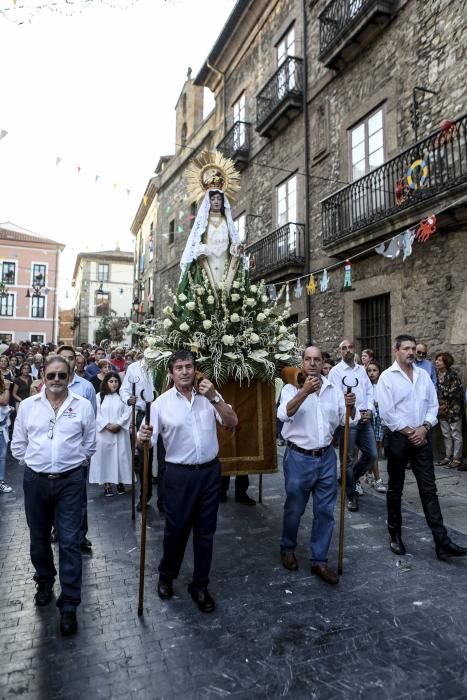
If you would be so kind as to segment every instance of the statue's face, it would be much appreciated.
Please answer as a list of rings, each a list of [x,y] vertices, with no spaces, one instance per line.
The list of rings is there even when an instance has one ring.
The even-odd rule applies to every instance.
[[[214,213],[218,213],[221,212],[223,203],[223,198],[221,194],[219,193],[214,193],[210,195],[210,211]]]

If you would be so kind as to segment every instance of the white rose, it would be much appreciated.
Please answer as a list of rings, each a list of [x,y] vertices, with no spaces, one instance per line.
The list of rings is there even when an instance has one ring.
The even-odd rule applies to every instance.
[[[240,288],[240,283],[238,281],[234,281],[232,284],[232,287],[236,289]]]
[[[186,304],[186,308],[191,311],[195,309],[196,305],[195,302],[191,301]]]
[[[282,325],[281,325],[279,329],[279,333],[284,334],[288,334],[288,328],[286,326]]]
[[[263,313],[267,318],[269,316],[271,312],[270,309],[265,309],[264,308]]]
[[[204,320],[203,323],[203,327],[207,330],[211,328],[212,326],[212,322],[209,320]]]
[[[250,307],[254,307],[256,304],[256,300],[253,298],[247,298],[245,304]]]
[[[171,314],[173,310],[171,306],[167,306],[163,309],[163,313],[167,315],[169,315]]]
[[[213,305],[215,300],[214,297],[212,295],[209,295],[207,298],[207,303],[212,305],[212,303]]]
[[[257,321],[262,322],[266,320],[266,318],[265,314],[260,312],[256,317]]]
[[[235,302],[236,302],[240,299],[240,295],[236,293],[232,293],[231,296],[231,300]]]
[[[250,291],[255,294],[256,292],[257,294],[257,287],[256,285],[252,285],[250,288]]]
[[[197,292],[199,296],[201,296],[205,294],[205,289],[202,287],[198,287],[198,288]]]
[[[180,324],[179,329],[183,332],[187,331],[189,330],[189,326],[186,322],[182,322],[184,323]]]
[[[171,327],[173,325],[171,320],[167,318],[168,319],[164,319],[163,324],[163,326],[167,329]]]
[[[233,313],[230,317],[231,322],[236,323],[240,321],[240,317],[237,313]]]
[[[154,347],[156,344],[156,339],[153,337],[149,336],[145,338],[147,345],[150,348]]]
[[[235,340],[235,339],[233,336],[229,335],[223,335],[221,339],[221,341],[224,345],[228,346],[232,346],[234,344]]]
[[[250,342],[253,343],[258,343],[260,339],[258,335],[255,333],[251,333],[250,336]]]
[[[188,299],[187,298],[185,294],[182,293],[178,295],[178,297],[179,301],[184,302]]]
[[[266,294],[265,296],[264,293],[261,297],[261,299],[262,303],[266,303],[268,302],[268,298]]]

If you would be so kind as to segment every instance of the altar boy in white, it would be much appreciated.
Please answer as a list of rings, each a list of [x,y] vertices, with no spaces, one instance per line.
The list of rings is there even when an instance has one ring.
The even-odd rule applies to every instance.
[[[131,484],[132,475],[130,434],[131,408],[121,399],[119,392],[121,385],[121,379],[117,372],[111,371],[106,374],[101,385],[101,391],[97,396],[96,437],[96,451],[91,460],[89,479],[90,483],[104,484],[104,496],[114,496],[112,485],[117,485],[117,493],[120,495],[125,493],[124,484]]]

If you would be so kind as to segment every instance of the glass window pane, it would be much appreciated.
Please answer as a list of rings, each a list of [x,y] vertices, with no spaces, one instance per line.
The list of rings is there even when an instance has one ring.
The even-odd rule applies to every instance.
[[[353,165],[352,172],[352,180],[355,180],[365,175],[365,165],[364,161],[361,161],[360,163]]]
[[[351,135],[351,142],[352,148],[363,142],[365,138],[365,131],[364,124],[359,125],[359,126],[352,130]]]
[[[383,148],[383,131],[379,130],[369,137],[369,143],[368,150],[370,154],[378,150]]]
[[[354,165],[360,162],[365,160],[365,146],[363,142],[362,144],[360,144],[354,148],[352,148],[352,165]]]
[[[379,149],[369,155],[369,163],[370,171],[380,166],[384,163],[384,153],[383,149]]]
[[[371,135],[382,128],[383,124],[382,123],[382,110],[378,110],[375,114],[370,117],[368,121],[368,125],[369,135]]]

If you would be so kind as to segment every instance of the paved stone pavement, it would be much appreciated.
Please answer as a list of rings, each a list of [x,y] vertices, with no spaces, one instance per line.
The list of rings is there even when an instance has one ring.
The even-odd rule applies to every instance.
[[[7,473],[15,492],[0,497],[1,566],[0,583],[0,698],[91,700],[95,698],[305,698],[314,700],[385,699],[421,700],[467,698],[467,559],[445,564],[436,560],[432,540],[423,518],[415,512],[415,499],[408,484],[408,499],[414,502],[404,513],[404,533],[409,555],[399,559],[387,549],[384,496],[367,491],[359,513],[347,513],[344,575],[334,588],[311,576],[306,555],[311,509],[304,516],[297,553],[301,569],[293,574],[280,566],[278,552],[283,496],[281,474],[264,477],[264,503],[252,509],[230,501],[221,506],[210,587],[219,605],[214,615],[201,614],[186,591],[190,576],[191,550],[176,584],[176,598],[164,604],[155,593],[163,522],[150,510],[144,619],[137,616],[139,519],[136,526],[131,525],[129,495],[104,500],[100,488],[90,488],[89,519],[94,555],[84,559],[83,602],[79,609],[79,632],[75,637],[62,639],[58,630],[58,613],[54,605],[38,609],[33,604],[34,587],[28,552],[28,534],[23,511],[20,467],[11,463]],[[457,478],[466,492],[467,474],[452,475],[438,469],[443,491],[454,492]],[[330,555],[334,565],[337,557],[337,539],[335,535]],[[256,495],[257,477],[252,478],[251,494]],[[467,538],[453,531],[456,541],[465,543]],[[464,514],[463,531],[467,534],[467,518]]]

